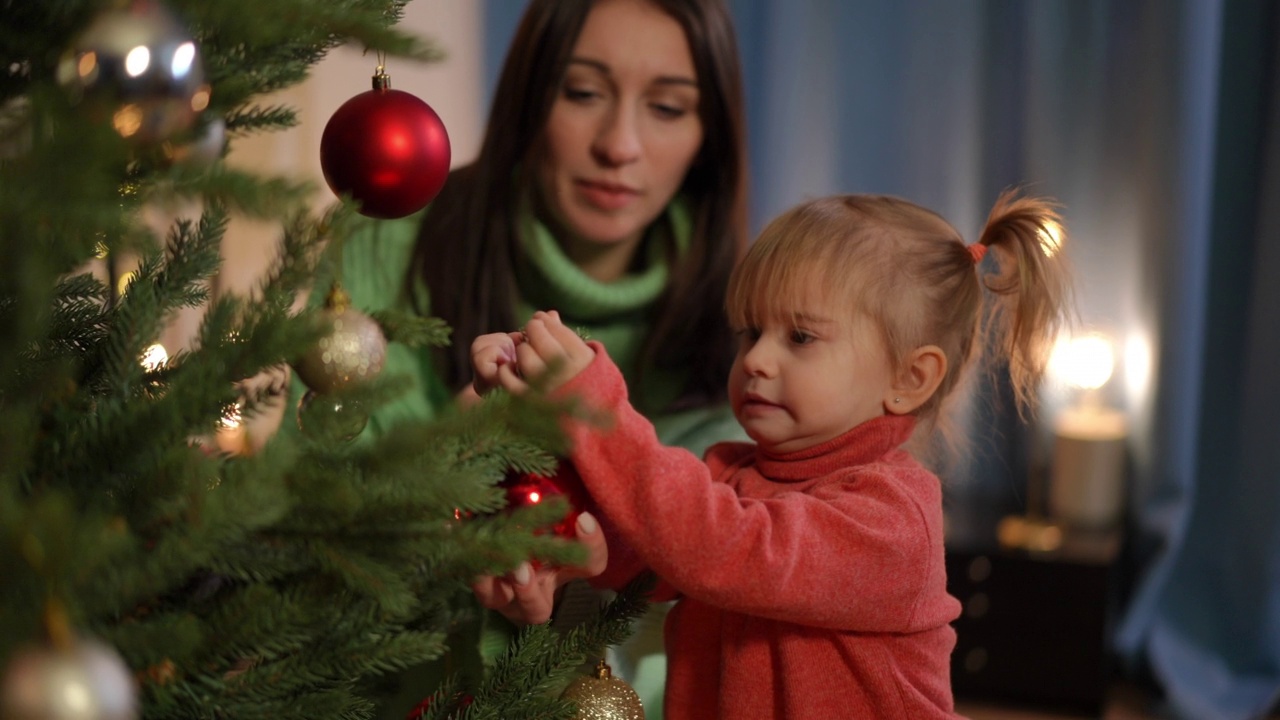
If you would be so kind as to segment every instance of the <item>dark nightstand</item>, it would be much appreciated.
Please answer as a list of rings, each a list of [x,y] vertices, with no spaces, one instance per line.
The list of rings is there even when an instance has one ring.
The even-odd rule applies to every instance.
[[[957,699],[996,700],[1065,708],[1093,714],[1101,713],[1114,663],[1106,643],[1114,614],[1120,536],[1118,531],[1063,531],[1057,549],[1032,551],[1000,544],[992,527],[990,533],[949,533],[947,544],[948,590],[963,603],[962,616],[954,623],[958,641],[952,657],[952,688]]]

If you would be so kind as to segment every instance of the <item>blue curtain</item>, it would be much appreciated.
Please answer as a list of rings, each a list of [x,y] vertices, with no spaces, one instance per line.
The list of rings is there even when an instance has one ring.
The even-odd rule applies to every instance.
[[[1280,15],[1276,0],[984,0],[729,0],[738,27],[748,88],[753,229],[800,199],[828,193],[869,191],[901,195],[938,210],[972,239],[1001,188],[1020,184],[1064,202],[1084,321],[1120,340],[1127,350],[1113,392],[1132,420],[1127,552],[1131,589],[1112,642],[1133,672],[1149,672],[1166,693],[1171,716],[1197,720],[1260,718],[1280,697],[1280,376],[1280,195]],[[980,459],[952,482],[953,492],[993,507],[1019,501],[1032,459],[1016,427],[998,414],[975,420],[1000,424],[994,458]],[[486,54],[492,79],[523,2],[487,2]]]

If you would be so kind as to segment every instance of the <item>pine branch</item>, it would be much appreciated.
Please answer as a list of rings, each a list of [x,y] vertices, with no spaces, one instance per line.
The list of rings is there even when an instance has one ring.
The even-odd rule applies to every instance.
[[[287,107],[277,106],[263,107],[256,105],[242,107],[228,113],[225,119],[226,128],[229,133],[239,133],[250,134],[257,131],[284,129],[295,127],[298,123],[296,110]]]
[[[199,199],[219,204],[252,218],[275,219],[282,217],[282,211],[288,212],[305,205],[312,191],[312,183],[281,178],[264,178],[220,165],[208,170],[184,167],[176,168],[170,175],[171,184],[160,189],[178,198]]]
[[[388,309],[371,313],[371,317],[380,324],[387,341],[400,343],[410,347],[447,347],[450,342],[451,328],[443,321],[438,318],[430,318],[403,311]]]
[[[83,273],[66,278],[55,287],[53,303],[46,324],[49,333],[43,341],[30,345],[21,355],[23,362],[13,380],[14,387],[28,386],[48,365],[62,361],[93,364],[92,357],[98,353],[100,343],[106,338],[109,316],[107,301],[108,289],[89,273]],[[16,310],[17,304],[11,303],[0,303],[0,316]],[[0,319],[0,324],[7,324],[11,319]]]
[[[162,304],[162,312],[167,314],[181,307],[197,307],[209,299],[207,283],[221,267],[220,249],[230,218],[225,208],[212,203],[201,215],[197,229],[193,230],[191,220],[179,219],[173,227],[167,240],[166,261],[156,280],[157,286],[163,289],[169,299]]]

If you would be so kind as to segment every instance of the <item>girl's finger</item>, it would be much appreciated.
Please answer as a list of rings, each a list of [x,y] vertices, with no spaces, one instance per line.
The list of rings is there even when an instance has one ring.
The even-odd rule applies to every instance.
[[[540,377],[546,372],[549,359],[537,345],[541,344],[545,348],[545,341],[536,341],[531,333],[529,341],[517,346],[517,364],[521,376],[529,381]]]
[[[519,365],[515,363],[508,363],[500,366],[497,370],[497,378],[498,384],[511,394],[520,394],[528,391],[528,385],[518,373],[519,369]]]

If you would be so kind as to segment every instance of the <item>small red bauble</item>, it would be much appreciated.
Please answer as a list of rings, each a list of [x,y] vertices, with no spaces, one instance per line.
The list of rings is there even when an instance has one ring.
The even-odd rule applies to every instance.
[[[571,465],[561,461],[553,476],[542,476],[529,473],[510,473],[500,484],[506,491],[507,506],[509,510],[532,506],[554,497],[563,497],[569,501],[570,508],[565,517],[550,527],[554,534],[563,538],[572,539],[576,537],[575,523],[585,503],[585,490]]]
[[[321,167],[326,181],[336,195],[350,194],[359,204],[361,213],[369,217],[389,219],[407,216],[425,207],[443,187],[449,171],[451,152],[447,132],[437,113],[413,94],[391,89],[386,74],[374,75],[374,88],[350,99],[338,108],[325,126],[320,143]]]
[[[405,720],[419,720],[431,706],[434,696],[429,696],[416,705],[405,717]],[[463,709],[471,705],[475,699],[469,695],[463,694],[454,696],[454,702],[459,709]]]

